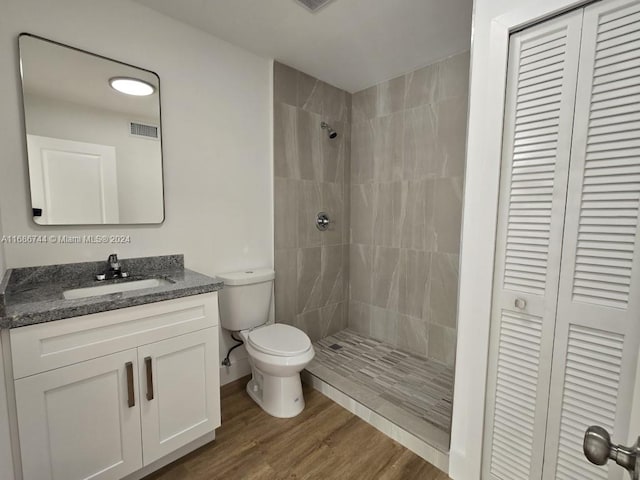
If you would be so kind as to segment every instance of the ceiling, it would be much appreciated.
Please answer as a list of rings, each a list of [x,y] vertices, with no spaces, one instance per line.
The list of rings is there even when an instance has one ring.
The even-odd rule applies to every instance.
[[[20,39],[21,66],[23,75],[23,87],[25,95],[34,95],[132,115],[132,120],[143,120],[157,118],[159,114],[158,87],[157,75],[147,71],[27,35],[22,35]],[[136,97],[119,93],[110,87],[109,79],[117,76],[134,77],[156,86],[156,92],[150,96]]]
[[[293,0],[134,0],[139,3],[263,56],[275,59],[352,93],[449,56],[470,49],[472,0],[334,0],[313,14]]]

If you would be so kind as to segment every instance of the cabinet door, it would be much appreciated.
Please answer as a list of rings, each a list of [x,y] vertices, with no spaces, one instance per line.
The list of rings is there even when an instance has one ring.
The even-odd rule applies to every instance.
[[[487,397],[483,479],[532,480],[541,478],[555,320],[565,201],[567,185],[582,13],[578,10],[515,34],[511,38],[505,116],[500,201],[497,236]]]
[[[613,0],[594,4],[585,8],[580,59],[559,292],[543,478],[563,480],[575,479],[608,480],[628,478],[624,471],[610,464],[601,467],[590,464],[582,453],[584,431],[591,425],[601,425],[612,433],[617,442],[627,439],[640,337],[640,0]]]
[[[147,465],[198,438],[212,431],[220,425],[219,383],[217,330],[213,327],[144,346],[138,347],[141,394],[141,410],[144,464]]]
[[[133,349],[17,380],[15,384],[24,480],[71,480],[88,479],[97,480],[118,479],[142,467],[139,397],[133,387],[137,385],[137,350]]]

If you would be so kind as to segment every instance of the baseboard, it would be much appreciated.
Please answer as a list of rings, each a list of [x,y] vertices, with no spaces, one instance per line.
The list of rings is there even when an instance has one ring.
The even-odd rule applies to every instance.
[[[341,406],[408,449],[445,473],[448,473],[449,465],[449,455],[432,446],[383,417],[307,371],[303,370],[301,377],[303,382],[310,385]]]
[[[246,376],[251,373],[251,370],[248,358],[242,358],[240,359],[234,359],[232,365],[228,366],[220,366],[220,386],[225,385]]]

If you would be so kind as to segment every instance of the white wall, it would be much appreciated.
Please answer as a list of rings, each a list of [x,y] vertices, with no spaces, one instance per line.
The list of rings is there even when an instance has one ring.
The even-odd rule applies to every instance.
[[[456,363],[453,420],[450,456],[450,476],[455,480],[474,480],[480,478],[484,406],[496,223],[505,81],[507,54],[508,29],[521,27],[586,2],[571,0],[474,0],[474,13],[471,64],[471,77],[461,261],[458,325],[458,341]],[[633,413],[632,435],[640,435],[640,407]],[[640,404],[640,372],[638,372],[635,405]]]
[[[159,140],[135,137],[129,134],[129,122],[134,120],[158,126],[158,119],[140,117],[120,112],[97,108],[41,96],[30,94],[25,97],[25,107],[28,114],[28,134],[113,146],[116,150],[119,219],[120,223],[159,223],[163,217],[163,190],[161,144]]]
[[[272,139],[272,62],[166,17],[129,0],[58,0],[54,2],[31,0],[2,0],[0,7],[0,93],[2,100],[0,111],[0,204],[3,209],[2,227],[5,234],[130,234],[132,243],[123,245],[5,245],[6,265],[12,267],[106,259],[113,251],[124,257],[184,253],[186,266],[207,274],[244,268],[273,265]],[[17,38],[20,32],[32,33],[154,71],[160,76],[161,86],[166,216],[163,225],[92,228],[38,227],[31,219],[19,78]],[[224,341],[220,350],[223,357],[226,349]]]

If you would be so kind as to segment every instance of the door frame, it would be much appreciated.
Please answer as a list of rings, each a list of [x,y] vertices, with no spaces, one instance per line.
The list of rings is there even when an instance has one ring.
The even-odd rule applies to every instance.
[[[458,296],[458,328],[451,439],[449,458],[449,476],[455,480],[476,480],[481,478],[486,386],[488,366],[490,325],[498,212],[498,202],[502,153],[503,118],[505,106],[510,34],[575,9],[583,7],[598,0],[522,0],[511,2],[514,9],[491,18],[489,25],[477,25],[479,0],[475,0],[470,73],[470,97],[467,124],[466,164]]]

